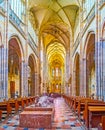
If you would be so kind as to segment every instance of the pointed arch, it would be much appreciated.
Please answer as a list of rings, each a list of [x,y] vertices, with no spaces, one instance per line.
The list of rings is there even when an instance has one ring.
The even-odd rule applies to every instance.
[[[84,50],[83,52],[84,56],[83,56],[85,60],[84,67],[84,72],[85,72],[84,74],[85,80],[84,80],[86,88],[85,91],[86,89],[86,96],[88,97],[92,95],[92,94],[97,92],[95,92],[96,90],[95,86],[96,88],[95,75],[95,35],[94,31],[90,31],[87,35],[85,42]]]
[[[80,94],[80,56],[78,52],[77,52],[74,59],[74,73],[75,87],[75,92],[76,96],[79,96]]]
[[[36,92],[35,93],[36,90],[37,85],[36,87],[36,81],[37,83],[35,76],[36,78],[37,71],[37,67],[36,60],[34,54],[30,54],[28,58],[28,95],[31,96],[29,95],[34,96]]]

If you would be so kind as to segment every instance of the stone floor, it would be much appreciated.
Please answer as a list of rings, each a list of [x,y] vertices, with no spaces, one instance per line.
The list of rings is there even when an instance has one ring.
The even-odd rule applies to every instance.
[[[82,125],[83,123],[79,121],[77,116],[76,116],[65,102],[63,98],[57,98],[54,100],[54,104],[55,110],[54,119],[52,123],[52,129],[50,130],[67,130],[65,129],[70,130],[86,130],[86,128]],[[27,128],[23,128],[19,127],[19,115],[17,115],[10,117],[11,118],[5,120],[0,123],[0,130],[46,130],[48,129],[38,128],[40,129]]]

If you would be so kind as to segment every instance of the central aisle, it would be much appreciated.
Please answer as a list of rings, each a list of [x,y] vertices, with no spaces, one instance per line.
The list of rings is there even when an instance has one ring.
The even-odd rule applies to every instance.
[[[85,130],[85,129],[82,125],[78,119],[78,117],[74,115],[75,114],[71,111],[73,110],[70,110],[69,106],[68,106],[63,98],[57,98],[56,100],[55,98],[54,105],[55,109],[54,122],[52,123],[52,127],[54,128],[63,130],[63,129],[78,130]]]
[[[52,129],[50,130],[85,130],[85,129],[82,125],[78,119],[78,117],[74,115],[74,114],[67,104],[66,104],[65,100],[62,97],[60,98],[61,97],[57,98],[54,101],[54,106],[55,110],[54,119],[52,123]],[[45,129],[41,128],[39,129],[27,128],[23,128],[19,127],[19,115],[16,115],[12,117],[7,120],[3,121],[0,125],[0,130],[47,130],[49,129]]]

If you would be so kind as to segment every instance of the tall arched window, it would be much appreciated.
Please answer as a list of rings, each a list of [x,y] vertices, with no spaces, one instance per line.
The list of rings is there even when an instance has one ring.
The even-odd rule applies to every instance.
[[[60,76],[59,75],[59,70],[57,66],[56,68],[56,77]]]

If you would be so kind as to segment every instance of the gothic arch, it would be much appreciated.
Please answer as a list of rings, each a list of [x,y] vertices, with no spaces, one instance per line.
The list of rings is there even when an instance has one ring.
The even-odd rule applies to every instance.
[[[36,88],[37,86],[36,85],[36,81],[37,83],[35,76],[36,78],[37,71],[37,67],[36,60],[33,54],[30,54],[28,58],[28,95],[31,96],[29,95],[34,96],[35,94]]]
[[[16,34],[12,34],[9,38],[9,42],[12,38],[15,38],[17,40],[19,48],[20,48],[21,56],[22,60],[24,60],[24,48],[23,47],[21,38]]]
[[[2,36],[0,31],[0,48],[2,45]]]
[[[22,45],[18,37],[16,36],[11,36],[8,43],[8,96],[11,97],[15,97],[15,93],[19,92],[18,93],[18,95],[21,95],[21,66],[23,55],[24,55]]]
[[[3,32],[1,26],[0,27],[0,47],[3,43],[2,44],[3,40],[2,42],[3,39]]]
[[[75,92],[76,96],[79,96],[80,94],[80,58],[79,53],[76,53],[74,61],[74,74],[75,88]]]
[[[86,96],[91,96],[94,92],[94,94],[96,93],[95,90],[96,90],[95,88],[96,84],[95,79],[95,34],[92,30],[91,32],[89,32],[86,38],[85,43],[83,54],[84,54],[83,59],[85,63],[84,64],[84,78],[85,76],[84,83],[85,81],[84,86],[85,88],[86,86]]]
[[[105,20],[102,27],[102,39],[104,39],[105,41]]]

